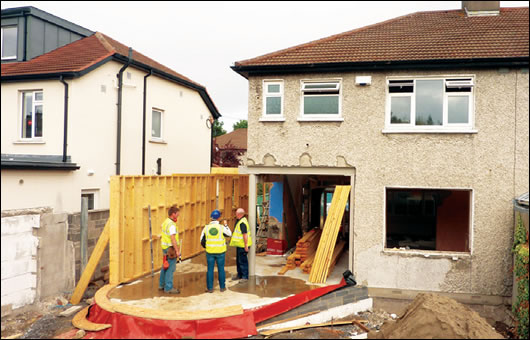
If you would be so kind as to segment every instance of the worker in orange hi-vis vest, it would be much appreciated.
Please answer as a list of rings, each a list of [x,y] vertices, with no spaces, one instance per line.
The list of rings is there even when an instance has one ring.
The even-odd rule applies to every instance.
[[[169,208],[168,217],[162,224],[161,244],[164,257],[163,265],[160,274],[159,287],[158,289],[170,294],[179,294],[180,292],[178,288],[173,288],[173,276],[176,266],[177,259],[181,257],[180,250],[178,246],[179,242],[178,229],[176,224],[179,214],[179,209],[174,205]]]

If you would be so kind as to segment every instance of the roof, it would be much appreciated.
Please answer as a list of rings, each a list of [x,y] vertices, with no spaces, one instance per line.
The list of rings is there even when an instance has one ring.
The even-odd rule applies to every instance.
[[[66,77],[79,77],[95,68],[112,59],[122,62],[126,62],[128,58],[128,47],[117,41],[99,32],[68,44],[28,61],[2,64],[1,71],[2,81],[11,80],[37,79],[58,77],[62,75]],[[133,49],[132,58],[132,65],[146,70],[153,69],[155,74],[177,82],[198,91],[215,118],[220,118],[220,114],[203,86],[142,54]]]
[[[518,8],[500,8],[500,15],[467,17],[463,10],[454,10],[419,12],[399,17],[393,19],[278,51],[254,58],[236,62],[233,68],[236,72],[252,66],[256,68],[276,65],[309,65],[333,63],[339,64],[377,62],[467,60],[509,58],[525,58],[528,64],[529,48],[529,17],[528,6]]]
[[[22,17],[22,16],[31,15],[41,19],[52,23],[58,26],[70,31],[83,36],[88,36],[94,33],[94,32],[74,23],[56,16],[45,11],[39,9],[32,6],[26,6],[24,7],[10,8],[1,10],[1,18],[4,19]]]
[[[214,139],[214,143],[218,144],[220,149],[227,149],[227,146],[233,146],[229,149],[242,149],[247,150],[247,128],[239,128],[229,133],[219,136]]]
[[[24,170],[77,170],[81,167],[74,163],[71,162],[71,157],[67,155],[65,163],[62,159],[62,156],[58,155],[37,155],[15,154],[1,154],[1,158],[0,165],[1,169]]]

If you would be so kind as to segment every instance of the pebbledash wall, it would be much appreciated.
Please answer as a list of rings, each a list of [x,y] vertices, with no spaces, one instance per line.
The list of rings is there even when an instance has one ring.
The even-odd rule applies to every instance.
[[[277,75],[249,77],[249,120],[247,166],[268,166],[272,168],[310,166],[316,168],[350,167],[355,169],[353,237],[353,271],[358,282],[364,286],[408,290],[419,290],[503,296],[510,296],[512,285],[512,263],[510,251],[513,239],[513,198],[528,190],[529,158],[528,69],[504,69],[471,70],[407,71]],[[472,190],[472,204],[471,253],[454,253],[427,251],[392,251],[384,248],[385,228],[385,187],[444,188],[464,188]],[[403,133],[399,134],[383,133],[385,126],[386,76],[432,76],[436,75],[471,75],[475,76],[474,101],[475,105],[474,116],[476,133]],[[342,78],[342,122],[302,122],[297,120],[300,113],[300,81],[308,79],[330,79]],[[263,79],[282,79],[284,83],[284,122],[259,122],[262,113]],[[355,76],[372,75],[371,86],[355,86]]]

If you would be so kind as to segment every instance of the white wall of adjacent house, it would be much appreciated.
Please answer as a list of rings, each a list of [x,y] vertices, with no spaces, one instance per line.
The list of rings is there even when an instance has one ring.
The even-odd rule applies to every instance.
[[[1,209],[6,210],[50,206],[56,212],[76,212],[80,210],[82,190],[95,193],[95,209],[109,209],[109,177],[116,175],[117,131],[117,74],[123,64],[111,61],[78,78],[65,80],[69,83],[68,143],[67,153],[81,169],[74,171],[40,170],[2,170]],[[162,175],[177,173],[210,173],[210,129],[205,124],[211,114],[198,92],[151,74],[147,79],[146,132],[146,150],[145,175],[153,175],[157,170],[157,159],[162,158]],[[47,81],[2,83],[1,120],[1,154],[63,155],[64,101],[64,85],[57,80]],[[123,75],[124,82],[122,106],[121,153],[120,174],[125,175],[142,175],[142,163],[143,80],[146,72],[128,66]],[[23,142],[20,137],[21,125],[21,93],[25,90],[43,90],[43,137],[40,141]],[[151,138],[153,108],[162,112],[162,138]]]

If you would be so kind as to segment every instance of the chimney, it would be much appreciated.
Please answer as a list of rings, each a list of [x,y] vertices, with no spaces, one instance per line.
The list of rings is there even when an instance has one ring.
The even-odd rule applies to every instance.
[[[462,1],[462,8],[465,12],[467,16],[471,17],[476,16],[494,16],[499,15],[500,11],[500,1]]]

